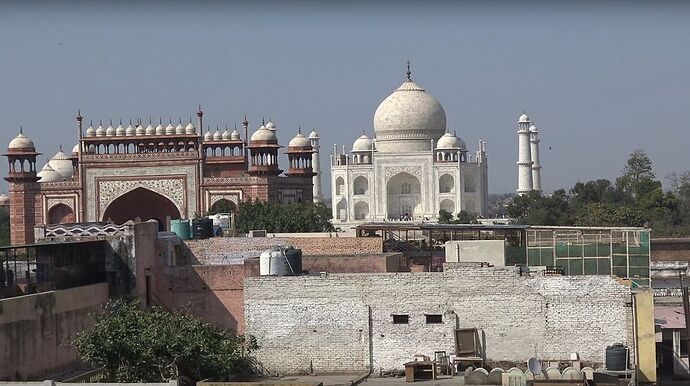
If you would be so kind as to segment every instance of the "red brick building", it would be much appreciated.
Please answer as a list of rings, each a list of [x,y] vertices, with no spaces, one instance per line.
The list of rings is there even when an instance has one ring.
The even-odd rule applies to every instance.
[[[10,143],[6,154],[9,164],[9,173],[5,178],[9,183],[11,234],[12,245],[34,242],[33,227],[38,224],[111,221],[117,223],[133,220],[157,219],[162,229],[173,219],[203,215],[218,205],[235,209],[242,200],[257,199],[277,203],[309,202],[313,201],[313,179],[318,170],[312,170],[313,157],[318,158],[318,135],[313,131],[308,139],[300,132],[291,140],[285,152],[289,162],[289,169],[285,174],[279,167],[279,150],[283,147],[278,143],[277,128],[273,122],[264,123],[249,137],[249,122],[244,118],[242,136],[237,130],[202,134],[203,112],[199,108],[197,126],[190,122],[186,125],[139,123],[135,126],[113,126],[82,129],[83,116],[76,117],[79,140],[69,156],[60,149],[40,171],[36,167],[38,153],[32,140],[20,132]]]

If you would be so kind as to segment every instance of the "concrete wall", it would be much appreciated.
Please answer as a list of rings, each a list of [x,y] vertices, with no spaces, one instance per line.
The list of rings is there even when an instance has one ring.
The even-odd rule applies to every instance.
[[[503,361],[523,363],[536,354],[543,359],[568,359],[576,351],[584,362],[603,363],[606,345],[632,341],[632,310],[625,304],[630,302],[631,291],[629,285],[609,276],[545,277],[523,277],[512,267],[481,267],[446,264],[444,272],[369,274],[331,274],[315,276],[249,278],[245,280],[245,333],[256,336],[261,347],[256,356],[269,369],[283,373],[320,372],[357,372],[373,370],[399,369],[416,354],[432,355],[437,350],[454,351],[454,328],[479,328],[483,335],[487,360],[496,362]],[[393,314],[409,314],[409,324],[392,324]],[[426,324],[426,314],[440,314],[444,320],[442,324]]]
[[[660,239],[651,239],[650,250],[651,255],[650,257],[651,261],[690,261],[690,238],[664,238]]]
[[[505,266],[505,242],[502,240],[467,240],[465,241],[446,241],[445,246],[446,262],[486,262],[496,266]]]
[[[94,285],[22,296],[0,300],[0,379],[13,380],[39,379],[45,374],[66,368],[78,359],[71,342],[79,332],[91,327],[100,308],[108,299],[108,284],[102,283]]]

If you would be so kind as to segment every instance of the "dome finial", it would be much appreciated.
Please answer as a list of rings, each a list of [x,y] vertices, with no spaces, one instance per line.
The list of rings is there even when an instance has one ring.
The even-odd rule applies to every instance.
[[[301,134],[301,125],[298,125],[298,133]]]
[[[244,126],[248,126],[249,123],[247,119],[247,115],[245,113],[244,116],[244,121],[242,122]]]
[[[406,73],[407,77],[407,80],[411,82],[411,71],[410,62],[408,59],[407,64],[407,69]]]
[[[59,145],[59,151],[62,152],[63,150],[63,146],[61,142]]]
[[[19,133],[22,134],[23,134],[23,128],[21,124],[20,126]]]

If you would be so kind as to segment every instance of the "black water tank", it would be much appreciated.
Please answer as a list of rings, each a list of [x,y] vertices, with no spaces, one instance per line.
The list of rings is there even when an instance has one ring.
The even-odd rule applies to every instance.
[[[623,371],[629,368],[629,352],[627,348],[622,344],[615,344],[606,348],[606,369],[613,371]]]
[[[288,247],[284,252],[289,265],[288,270],[291,274],[289,275],[302,275],[302,253],[301,249],[296,249],[292,247]]]
[[[196,219],[192,220],[192,231],[194,239],[205,239],[209,238],[213,236],[213,220],[206,218]]]

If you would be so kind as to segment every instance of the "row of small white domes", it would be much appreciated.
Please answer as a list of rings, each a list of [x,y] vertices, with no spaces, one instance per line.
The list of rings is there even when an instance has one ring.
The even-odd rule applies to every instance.
[[[459,138],[455,135],[447,132],[437,141],[436,148],[438,150],[455,150],[459,149],[466,150],[466,144]],[[355,140],[352,146],[352,151],[369,151],[373,150],[373,140],[363,133],[357,140]]]
[[[277,142],[278,141],[276,133],[277,128],[274,123],[269,121],[267,124],[263,125],[252,134],[251,141],[258,141]],[[290,140],[288,147],[311,147],[311,139],[319,139],[318,133],[313,129],[308,138],[303,135],[300,130],[296,136]]]
[[[227,129],[221,134],[217,129],[214,134],[209,131],[208,130],[204,136],[204,141],[218,141],[222,140],[224,141],[228,140],[237,141],[241,140],[240,133],[235,129],[231,134]]]
[[[185,127],[179,124],[175,127],[170,123],[166,128],[161,123],[155,128],[151,123],[146,127],[140,124],[136,128],[130,124],[127,128],[123,127],[121,124],[116,128],[111,125],[106,128],[100,126],[95,129],[91,126],[86,130],[85,137],[97,137],[128,136],[157,135],[183,135],[196,134],[196,130],[193,124],[191,122]]]

